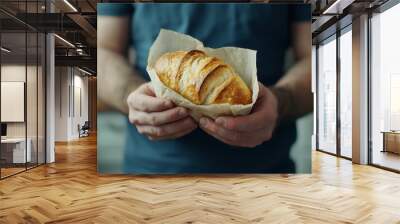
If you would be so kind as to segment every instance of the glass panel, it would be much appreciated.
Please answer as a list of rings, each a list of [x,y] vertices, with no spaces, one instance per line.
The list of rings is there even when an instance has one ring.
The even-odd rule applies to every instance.
[[[371,128],[372,140],[372,163],[393,169],[400,170],[400,107],[399,103],[400,89],[400,65],[398,57],[400,50],[400,31],[397,27],[400,20],[400,4],[399,4],[380,14],[374,15],[371,20],[372,32],[372,69],[371,86],[372,90],[371,105],[371,116],[372,124]]]
[[[341,35],[340,40],[340,98],[340,117],[341,125],[340,123],[341,130],[340,134],[341,144],[340,148],[341,150],[341,155],[351,158],[352,156],[352,34],[351,30]]]
[[[31,153],[30,154],[31,157],[28,163],[28,168],[33,167],[37,165],[37,160],[38,156],[37,152],[38,148],[37,140],[38,124],[38,118],[37,120],[38,112],[37,103],[38,93],[37,83],[38,75],[38,69],[37,65],[38,61],[37,53],[38,53],[37,45],[38,37],[36,32],[27,33],[28,42],[28,49],[27,78],[27,109],[27,134],[28,150],[30,146]]]
[[[336,153],[336,38],[332,36],[332,40],[319,46],[318,51],[318,108],[319,106],[318,115],[318,149],[332,153]]]
[[[30,28],[5,14],[0,11],[1,57],[0,63],[1,67],[1,83],[2,103],[0,108],[2,116],[2,142],[0,145],[0,173],[2,178],[35,166],[39,163],[45,163],[45,76],[44,72],[45,58],[45,35]],[[43,13],[45,10],[45,0],[39,1],[1,1],[0,6],[4,6],[16,11],[16,17],[26,18],[24,12],[31,13]],[[33,15],[33,19],[38,18]],[[34,23],[39,21],[30,21]]]
[[[2,47],[8,50],[1,50],[1,121],[3,126],[3,130],[1,144],[1,154],[2,178],[25,170],[26,160],[30,161],[30,148],[26,149],[26,135],[25,104],[26,78],[26,32],[22,32],[18,33],[1,33],[1,43]]]
[[[39,36],[38,55],[39,59],[38,70],[38,163],[41,164],[45,163],[45,71],[44,66],[45,68],[45,56],[46,58],[45,49],[45,35],[40,33]]]
[[[27,71],[27,109],[27,135],[28,149],[30,146],[31,153],[31,157],[30,162],[27,163],[28,168],[32,167],[37,166],[38,161],[38,137],[37,139],[38,131],[38,58],[38,33],[34,30],[27,30]],[[37,1],[33,1],[31,2],[27,2],[26,12],[30,14],[39,12],[39,6]],[[35,15],[32,20],[39,19]],[[33,23],[37,23],[39,21],[30,21]]]

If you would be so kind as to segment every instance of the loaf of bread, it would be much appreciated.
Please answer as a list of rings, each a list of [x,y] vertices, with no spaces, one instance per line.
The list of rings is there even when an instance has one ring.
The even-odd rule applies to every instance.
[[[201,105],[218,104],[226,103],[231,105],[240,104],[244,105],[252,103],[252,93],[250,89],[230,65],[215,57],[207,56],[203,51],[195,50],[189,51],[180,51],[165,53],[156,61],[154,68],[160,80],[168,87],[181,95],[195,104]]]

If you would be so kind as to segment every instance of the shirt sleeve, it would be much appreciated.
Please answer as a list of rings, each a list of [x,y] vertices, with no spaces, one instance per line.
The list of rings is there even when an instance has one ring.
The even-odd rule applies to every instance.
[[[97,6],[97,11],[98,15],[103,16],[128,16],[132,15],[133,11],[134,11],[133,6],[133,4],[121,3],[98,3]]]
[[[293,5],[290,5],[289,8],[289,13],[291,22],[311,22],[311,5],[309,4],[297,4]]]

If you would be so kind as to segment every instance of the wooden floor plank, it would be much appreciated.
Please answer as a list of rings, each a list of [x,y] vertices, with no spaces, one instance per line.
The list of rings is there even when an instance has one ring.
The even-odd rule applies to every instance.
[[[42,166],[0,181],[0,223],[212,223],[400,223],[400,175],[369,166],[355,165],[348,161],[318,152],[313,152],[313,174],[293,175],[207,175],[193,176],[189,175],[169,176],[151,176],[97,175],[96,170],[96,137],[93,136],[65,144],[56,144],[56,163]]]

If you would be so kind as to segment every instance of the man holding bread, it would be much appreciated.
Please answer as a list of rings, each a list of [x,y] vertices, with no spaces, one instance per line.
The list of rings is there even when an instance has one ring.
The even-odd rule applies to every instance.
[[[290,149],[296,138],[295,119],[312,111],[311,74],[311,13],[309,5],[227,4],[162,4],[98,4],[98,40],[99,100],[127,114],[130,122],[125,151],[125,172],[133,173],[295,173],[295,167],[289,156]],[[187,108],[176,106],[172,101],[157,97],[151,84],[146,70],[149,48],[162,28],[190,35],[202,41],[205,46],[215,48],[231,46],[257,50],[257,75],[259,82],[259,92],[257,100],[249,114],[240,116],[221,116],[214,119],[203,117],[197,122],[191,117]],[[248,97],[252,93],[247,91],[245,85],[230,67],[218,59],[197,51],[171,53],[157,64],[160,78],[164,84],[197,104],[230,103],[248,103]],[[193,83],[193,87],[184,89],[180,86],[188,77],[193,76],[193,71],[197,71],[196,78],[202,82],[210,82],[208,90]],[[285,54],[291,47],[296,61],[285,74],[284,69]],[[127,58],[129,46],[134,49],[134,66]],[[211,94],[219,89],[218,94]]]

